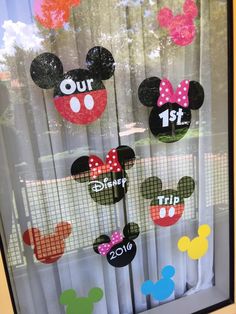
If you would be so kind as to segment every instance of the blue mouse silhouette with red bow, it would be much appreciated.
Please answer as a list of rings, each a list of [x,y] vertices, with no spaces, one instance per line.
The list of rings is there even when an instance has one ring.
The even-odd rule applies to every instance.
[[[158,301],[162,301],[170,297],[173,292],[175,288],[175,284],[173,280],[171,279],[175,274],[175,268],[172,266],[168,265],[163,268],[161,272],[162,276],[164,277],[160,279],[160,280],[155,283],[154,283],[150,280],[147,281],[142,284],[141,290],[144,295],[152,295],[153,298]]]
[[[157,77],[151,77],[146,79],[140,84],[138,92],[139,100],[144,106],[153,107],[149,117],[149,123],[151,131],[161,142],[168,143],[175,142],[181,139],[187,132],[191,123],[191,109],[196,110],[200,108],[204,101],[204,91],[202,86],[196,81],[183,80],[174,92],[172,85],[168,79],[161,79]]]

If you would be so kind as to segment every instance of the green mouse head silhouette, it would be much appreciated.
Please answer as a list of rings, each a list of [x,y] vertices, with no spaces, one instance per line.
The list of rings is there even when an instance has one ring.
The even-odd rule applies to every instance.
[[[93,314],[94,304],[95,303],[99,302],[102,298],[103,297],[103,293],[102,289],[98,288],[92,288],[89,292],[87,297],[77,297],[76,291],[72,289],[67,290],[62,293],[60,297],[60,303],[67,306],[66,313],[67,314]]]

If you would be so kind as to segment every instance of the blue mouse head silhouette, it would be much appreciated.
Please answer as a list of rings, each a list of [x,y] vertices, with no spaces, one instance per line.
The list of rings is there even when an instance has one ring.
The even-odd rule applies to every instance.
[[[175,288],[175,284],[173,280],[171,279],[175,274],[175,268],[169,265],[165,267],[164,267],[161,272],[163,278],[162,278],[154,284],[151,280],[145,281],[142,285],[141,290],[144,295],[151,295],[154,299],[158,301],[162,301],[170,297],[173,292]]]
[[[94,307],[94,303],[98,302],[102,299],[103,295],[103,293],[102,289],[98,288],[92,288],[89,292],[87,297],[77,297],[76,292],[75,290],[71,289],[65,291],[61,294],[60,299],[60,303],[67,306],[66,313],[67,314],[92,314],[93,312]]]

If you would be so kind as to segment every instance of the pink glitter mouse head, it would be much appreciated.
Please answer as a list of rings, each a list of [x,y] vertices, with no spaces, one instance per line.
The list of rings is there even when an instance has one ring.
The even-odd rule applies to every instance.
[[[194,0],[186,0],[183,6],[183,14],[181,14],[174,16],[172,11],[168,8],[163,8],[158,12],[157,17],[160,26],[168,29],[173,42],[177,45],[182,46],[186,46],[192,43],[195,37],[196,33],[196,28],[194,24],[194,20],[198,14],[198,9],[196,5]]]

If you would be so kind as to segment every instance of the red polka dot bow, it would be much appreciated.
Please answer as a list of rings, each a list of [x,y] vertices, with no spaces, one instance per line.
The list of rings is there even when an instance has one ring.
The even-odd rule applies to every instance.
[[[111,149],[113,150],[110,150],[106,157],[106,163],[102,163],[104,162],[98,157],[94,155],[92,155],[89,157],[89,161],[90,175],[93,179],[95,179],[101,174],[111,172],[119,172],[123,169],[122,168],[118,160],[118,156],[117,151],[116,149]]]
[[[101,244],[98,246],[98,250],[99,254],[103,256],[107,255],[111,248],[117,244],[122,242],[123,240],[123,234],[117,231],[113,233],[111,237],[111,241],[109,243],[105,243]]]
[[[190,81],[188,80],[183,80],[178,86],[175,92],[172,86],[172,85],[168,79],[163,79],[160,84],[159,90],[160,94],[160,95],[157,102],[157,106],[160,107],[169,102],[172,103],[176,103],[180,105],[182,107],[187,108],[189,105],[188,94]]]

